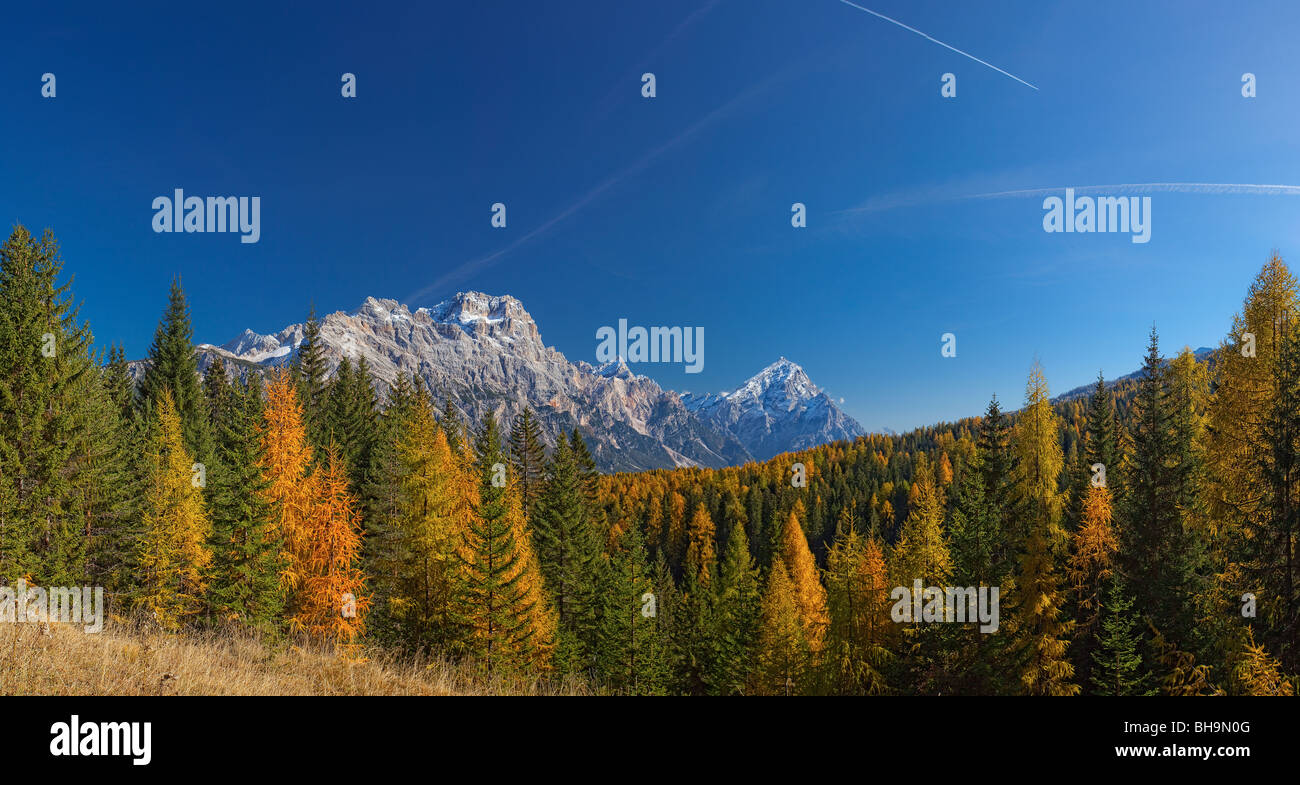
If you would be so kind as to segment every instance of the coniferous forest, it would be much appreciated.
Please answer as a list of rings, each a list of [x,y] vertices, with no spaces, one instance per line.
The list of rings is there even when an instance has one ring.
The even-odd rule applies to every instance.
[[[1029,367],[1023,401],[990,401],[983,415],[898,436],[874,435],[736,467],[601,475],[579,429],[550,445],[528,410],[510,422],[462,422],[448,399],[416,378],[398,378],[382,398],[364,359],[327,372],[313,318],[292,367],[239,380],[217,361],[200,377],[184,290],[174,280],[142,373],[83,321],[53,234],[35,237],[20,225],[0,249],[0,585],[103,586],[114,618],[139,618],[165,632],[252,630],[276,647],[312,640],[356,661],[376,650],[439,656],[485,671],[580,679],[598,693],[648,695],[1294,695],[1300,678],[1300,290],[1285,262],[1274,256],[1247,282],[1240,312],[1220,315],[1224,340],[1208,358],[1162,344],[1158,332],[1132,337],[1137,376],[1115,385],[1100,377],[1087,397],[1053,400],[1044,368]],[[921,585],[1000,588],[998,629],[983,633],[978,623],[899,622],[892,592]]]

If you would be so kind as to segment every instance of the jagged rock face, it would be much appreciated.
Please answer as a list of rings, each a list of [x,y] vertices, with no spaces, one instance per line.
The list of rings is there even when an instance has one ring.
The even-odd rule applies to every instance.
[[[546,441],[552,445],[560,433],[579,428],[603,471],[629,471],[692,465],[715,467],[734,465],[759,457],[731,427],[732,422],[752,431],[753,416],[741,412],[727,418],[698,417],[676,392],[666,391],[650,378],[637,376],[621,363],[597,367],[585,362],[570,362],[560,352],[543,344],[537,325],[517,299],[467,291],[435,306],[414,311],[393,300],[368,298],[355,313],[332,313],[321,319],[321,341],[331,375],[343,357],[367,360],[382,398],[398,376],[415,374],[427,384],[437,399],[450,398],[466,422],[478,423],[490,410],[507,430],[512,419],[528,405],[538,415]],[[201,373],[219,356],[224,360],[232,377],[292,362],[302,341],[303,325],[292,325],[271,336],[247,331],[221,347],[204,344],[197,349]],[[822,442],[820,432],[849,433],[845,428],[821,427],[817,433],[797,432],[800,426],[849,421],[859,434],[862,430],[826,399],[823,405],[812,399],[787,426],[769,422],[762,449],[780,452]],[[758,397],[775,415],[778,403],[764,395]],[[143,373],[143,363],[133,363],[133,374]],[[816,390],[799,369],[803,386]],[[776,447],[782,439],[790,439],[788,446]],[[737,397],[728,412],[743,402]],[[791,394],[802,395],[806,390],[792,389]]]
[[[866,433],[860,424],[839,409],[830,398],[815,385],[800,366],[782,357],[732,392],[697,396],[689,394],[682,397],[686,407],[711,426],[736,436],[756,460],[763,461],[781,453],[839,440],[852,439]]]

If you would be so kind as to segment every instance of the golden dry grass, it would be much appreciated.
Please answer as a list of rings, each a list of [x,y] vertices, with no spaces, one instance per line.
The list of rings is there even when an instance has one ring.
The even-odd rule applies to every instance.
[[[404,657],[369,647],[353,660],[325,648],[284,643],[270,647],[251,634],[242,632],[196,632],[169,634],[138,623],[108,621],[100,634],[87,634],[75,625],[0,623],[0,695],[558,695],[587,694],[586,686],[576,681],[555,682],[523,676],[487,675],[468,665],[445,660]]]

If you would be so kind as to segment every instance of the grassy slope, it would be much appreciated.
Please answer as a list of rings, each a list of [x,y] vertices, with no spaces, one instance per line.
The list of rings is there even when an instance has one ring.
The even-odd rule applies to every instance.
[[[581,694],[588,691],[579,683],[556,684],[523,677],[486,676],[469,666],[444,661],[402,657],[383,651],[367,650],[357,663],[320,648],[285,645],[269,647],[250,635],[206,632],[173,635],[116,622],[108,622],[100,634],[87,634],[74,626],[6,623],[0,625],[0,695],[473,695],[496,694]]]

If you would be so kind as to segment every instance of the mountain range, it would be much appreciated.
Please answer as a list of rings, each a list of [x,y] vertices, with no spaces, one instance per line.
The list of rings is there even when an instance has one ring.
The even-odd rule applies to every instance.
[[[367,360],[381,399],[400,374],[419,376],[438,399],[448,398],[466,422],[478,423],[490,410],[507,429],[514,416],[529,406],[538,417],[546,443],[553,444],[558,434],[579,428],[602,471],[631,471],[689,466],[720,467],[767,459],[783,452],[863,435],[866,431],[813,383],[801,367],[782,357],[729,393],[703,395],[679,394],[632,372],[622,360],[598,366],[568,359],[555,348],[544,346],[537,324],[516,298],[464,291],[439,304],[412,310],[394,300],[369,297],[353,313],[335,312],[320,318],[320,339],[330,376],[343,358]],[[200,373],[221,357],[232,377],[292,363],[303,340],[304,324],[292,324],[270,336],[247,330],[223,345],[201,344],[196,349]],[[143,374],[143,360],[131,364],[133,375]]]

